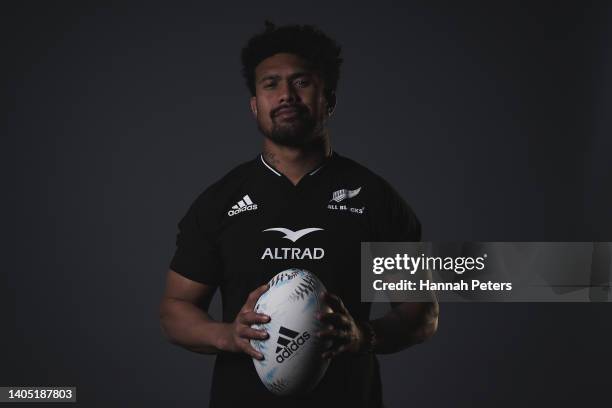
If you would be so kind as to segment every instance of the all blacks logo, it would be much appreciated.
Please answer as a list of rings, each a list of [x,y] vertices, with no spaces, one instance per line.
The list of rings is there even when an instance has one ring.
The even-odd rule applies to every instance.
[[[297,332],[282,326],[279,328],[279,336],[277,341],[276,360],[278,363],[282,363],[289,358],[303,345],[311,338],[310,334],[306,331],[302,333]]]

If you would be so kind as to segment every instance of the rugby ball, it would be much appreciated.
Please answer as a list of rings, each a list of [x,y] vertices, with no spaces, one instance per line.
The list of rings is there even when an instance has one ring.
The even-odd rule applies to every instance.
[[[323,377],[329,365],[329,360],[323,359],[321,355],[329,345],[314,335],[321,328],[321,324],[316,318],[316,312],[331,312],[330,308],[321,301],[320,294],[325,291],[325,287],[315,275],[305,270],[297,269],[289,269],[275,275],[269,282],[269,288],[258,300],[254,309],[257,313],[262,313],[272,317],[268,323],[252,325],[253,328],[266,330],[269,336],[266,340],[251,340],[251,345],[265,356],[263,360],[252,359],[259,377],[268,390],[280,396],[304,394],[313,389]]]

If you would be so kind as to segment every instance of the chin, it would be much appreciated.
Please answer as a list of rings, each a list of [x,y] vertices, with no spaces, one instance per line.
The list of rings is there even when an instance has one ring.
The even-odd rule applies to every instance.
[[[296,126],[288,126],[276,127],[266,135],[268,138],[278,144],[293,147],[301,147],[310,143],[312,139],[312,133],[311,129],[307,129],[302,123]]]
[[[271,135],[267,137],[276,144],[281,146],[298,148],[306,146],[310,143],[307,139],[300,137],[292,137],[284,136],[280,137],[277,135]]]

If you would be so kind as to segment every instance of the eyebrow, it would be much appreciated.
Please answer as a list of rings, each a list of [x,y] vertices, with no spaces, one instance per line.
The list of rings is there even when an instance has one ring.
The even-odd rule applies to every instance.
[[[306,76],[312,76],[311,72],[304,71],[302,72],[297,72],[288,76],[288,79],[291,80],[299,77]],[[270,80],[277,80],[281,79],[281,76],[277,74],[269,74],[271,75],[266,75],[259,80],[258,83],[265,82],[263,81]]]

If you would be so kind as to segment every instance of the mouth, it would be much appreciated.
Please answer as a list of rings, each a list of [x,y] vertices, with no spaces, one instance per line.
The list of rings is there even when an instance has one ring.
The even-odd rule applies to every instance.
[[[276,117],[279,118],[286,119],[293,118],[298,116],[298,114],[297,110],[293,109],[286,109],[288,110],[284,110],[277,112]]]
[[[299,115],[299,110],[293,107],[285,107],[280,109],[275,112],[274,117],[287,118],[291,118],[295,117]]]

